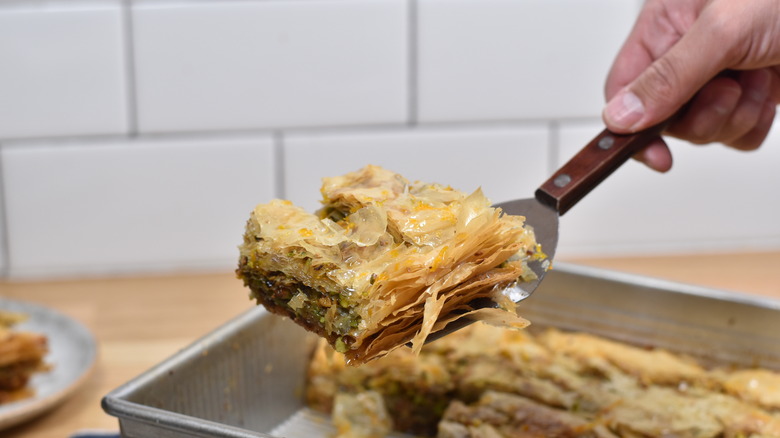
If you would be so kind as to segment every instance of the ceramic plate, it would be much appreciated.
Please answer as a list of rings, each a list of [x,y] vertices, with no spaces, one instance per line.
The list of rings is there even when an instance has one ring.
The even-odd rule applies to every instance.
[[[32,397],[14,402],[0,405],[0,430],[23,422],[43,413],[61,402],[85,381],[93,367],[96,359],[96,343],[91,333],[78,322],[62,314],[48,308],[30,303],[0,297],[0,310],[23,313],[27,315],[27,320],[15,326],[15,330],[37,332],[47,336],[50,350],[45,360],[51,367],[50,371],[36,374],[29,383],[35,393]]]

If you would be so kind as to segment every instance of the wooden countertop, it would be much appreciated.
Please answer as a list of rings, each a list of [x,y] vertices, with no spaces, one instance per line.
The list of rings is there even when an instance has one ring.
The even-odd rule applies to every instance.
[[[3,431],[2,436],[9,438],[31,437],[50,438],[64,438],[81,429],[118,430],[117,420],[101,411],[100,401],[103,396],[252,306],[242,285],[231,273],[220,274],[46,282],[0,282],[0,294],[5,297],[37,303],[55,309],[80,321],[93,332],[99,344],[99,360],[87,382],[72,396],[53,410],[25,424]],[[604,268],[780,299],[780,252],[713,255],[571,259],[562,261]]]

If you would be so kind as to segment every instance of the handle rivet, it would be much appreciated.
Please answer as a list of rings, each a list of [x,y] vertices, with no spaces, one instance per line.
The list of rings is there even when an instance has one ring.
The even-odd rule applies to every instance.
[[[608,136],[606,136],[601,139],[598,143],[598,147],[604,150],[607,150],[611,148],[614,144],[614,137]]]
[[[555,178],[553,182],[556,187],[562,188],[569,184],[571,181],[571,176],[567,174],[561,174]]]

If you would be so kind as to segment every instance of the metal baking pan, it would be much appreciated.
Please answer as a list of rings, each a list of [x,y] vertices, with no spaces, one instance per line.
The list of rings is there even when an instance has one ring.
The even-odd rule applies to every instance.
[[[306,368],[316,337],[286,319],[267,313],[263,308],[253,308],[209,334],[160,364],[105,396],[101,405],[108,414],[118,417],[122,436],[127,438],[220,437],[274,437],[276,428],[305,411],[302,397]],[[764,367],[780,371],[780,301],[670,282],[656,279],[558,263],[532,297],[522,303],[519,312],[538,326],[552,325],[560,328],[585,331],[638,345],[657,346],[694,356],[706,363]],[[316,432],[308,431],[304,436],[315,436]]]

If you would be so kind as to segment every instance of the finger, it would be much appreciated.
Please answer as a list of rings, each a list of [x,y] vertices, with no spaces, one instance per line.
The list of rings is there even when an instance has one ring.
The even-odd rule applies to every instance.
[[[653,63],[653,59],[650,55],[645,46],[629,38],[618,54],[607,77],[607,81],[604,87],[604,95],[609,102],[622,88],[629,84],[649,66]]]
[[[637,77],[652,63],[654,58],[646,45],[642,43],[640,38],[641,28],[643,24],[641,16],[634,29],[618,53],[612,66],[607,76],[605,87],[605,96],[608,102],[621,89],[633,81]]]
[[[723,127],[727,124],[736,108],[742,94],[742,88],[736,80],[726,77],[717,77],[706,84],[692,100],[685,113],[680,119],[671,124],[667,132],[671,135],[698,144],[703,144],[716,141]]]
[[[728,145],[740,150],[753,150],[759,147],[765,140],[772,126],[776,113],[776,103],[770,99],[765,102],[759,119],[754,128],[743,136],[729,143]]]
[[[609,128],[617,132],[635,132],[658,123],[670,117],[704,85],[726,66],[725,57],[729,51],[722,50],[724,44],[713,40],[711,33],[707,31],[708,24],[699,19],[683,37],[662,56],[657,59],[632,82],[614,95],[605,108],[604,118]]]
[[[659,137],[658,139],[652,142],[646,147],[633,156],[633,158],[641,162],[650,168],[659,172],[666,172],[671,169],[673,161],[671,153],[668,147],[662,138]]]
[[[776,103],[780,102],[780,66],[776,66],[772,67],[768,67],[767,69],[770,73],[771,78],[770,95],[773,101]]]
[[[620,90],[637,78],[656,59],[668,51],[680,38],[695,20],[695,11],[700,10],[701,6],[697,5],[692,1],[674,6],[675,13],[671,14],[663,1],[647,0],[644,5],[629,35],[620,49],[610,70],[605,85],[605,96],[608,101]]]
[[[730,145],[754,129],[757,125],[764,111],[765,104],[769,96],[771,83],[771,76],[768,70],[760,69],[756,70],[741,72],[739,81],[743,91],[738,103],[727,122],[720,131],[718,140]]]

